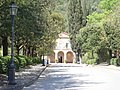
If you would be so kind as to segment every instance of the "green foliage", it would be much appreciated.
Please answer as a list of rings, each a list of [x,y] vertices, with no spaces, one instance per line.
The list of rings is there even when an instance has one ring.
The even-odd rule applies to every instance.
[[[115,65],[120,66],[120,58],[117,59],[117,64]]]
[[[110,60],[110,64],[113,65],[120,66],[120,58],[113,58]]]
[[[106,38],[105,33],[103,29],[101,24],[91,24],[89,25],[88,25],[80,30],[78,36],[77,34],[77,38],[76,39],[78,40],[76,40],[79,44],[81,47],[83,51],[89,51],[93,50],[94,52],[101,48],[101,47],[105,47],[106,43]]]
[[[20,64],[17,58],[15,56],[14,58],[14,62],[16,71],[19,70],[20,66]],[[11,58],[11,57],[10,56],[10,58]]]
[[[99,63],[106,62],[108,62],[109,64],[110,59],[109,61],[110,57],[110,56],[107,48],[101,48],[97,51],[99,62]]]
[[[120,28],[119,30],[120,26],[120,22],[119,24],[120,20],[120,15],[119,17],[120,11],[119,13],[120,6],[119,8],[120,3],[118,3],[116,7],[115,9],[114,7],[113,13],[111,13],[108,17],[106,21],[103,25],[104,25],[104,30],[105,28],[106,35],[108,38],[107,37],[108,41],[108,47],[111,49],[115,50],[120,49],[120,42],[119,37],[120,39],[119,33],[120,35]]]
[[[110,60],[110,64],[113,65],[117,65],[117,58],[113,58]]]
[[[105,18],[106,20],[106,16],[111,12],[107,11],[103,13],[93,12],[91,15],[87,16],[87,21],[89,24],[94,23],[100,23],[104,21]]]
[[[32,62],[35,64],[39,64],[40,63],[40,59],[38,57],[34,57],[33,59],[32,57]]]
[[[112,9],[116,4],[119,0],[101,0],[100,5],[99,3],[99,7],[103,10],[112,10]]]
[[[27,65],[38,64],[42,63],[38,57],[31,57],[21,56],[17,56],[18,59],[21,67],[25,67]]]
[[[50,52],[53,48],[51,47],[55,45],[55,41],[59,33],[64,30],[64,19],[63,15],[57,12],[56,13],[60,15],[55,15],[55,19],[54,16],[54,11],[52,10],[53,0],[41,0],[43,1],[37,0],[14,0],[14,1],[19,8],[18,7],[18,12],[16,16],[15,17],[15,46],[17,51],[17,55],[19,55],[19,51],[24,47],[27,51],[28,47],[36,48],[34,50],[35,54],[41,47],[44,42],[46,50],[46,51],[50,50]],[[8,8],[11,1],[9,0],[2,0],[0,3],[0,38],[3,37],[8,37],[10,42],[11,38],[11,18],[9,12],[9,8]],[[61,3],[63,2],[59,1],[57,1]],[[2,42],[6,42],[6,43],[8,42],[4,41]],[[34,55],[29,55],[32,56]],[[10,44],[9,42],[8,44]]]
[[[22,56],[16,56],[16,58],[17,58],[19,62],[19,66],[22,68],[26,66],[27,64],[26,59]]]
[[[78,48],[76,40],[76,34],[78,34],[79,30],[82,26],[81,23],[82,25],[82,18],[83,12],[82,11],[81,0],[70,0],[69,3],[68,10],[68,14],[69,28],[70,38],[73,51],[74,50]]]
[[[0,57],[0,73],[3,73],[3,68],[2,70],[3,66],[2,61]]]
[[[85,27],[81,29],[80,30],[78,36],[77,34],[77,39],[76,39],[78,43],[79,43],[82,48],[83,53],[84,52],[87,52],[91,50],[93,50],[95,53],[96,51],[100,60],[100,62],[104,62],[105,61],[109,63],[110,59],[110,55],[108,51],[111,50],[119,50],[120,48],[120,42],[119,40],[120,36],[119,38],[120,34],[119,36],[120,28],[119,30],[120,26],[120,18],[119,16],[120,12],[119,10],[120,0],[101,0],[98,6],[94,12],[88,16],[87,17],[87,23]]]
[[[96,63],[96,59],[90,59],[86,61],[86,64],[89,64],[87,65],[91,64],[95,64]]]
[[[10,60],[10,56],[6,56],[4,57],[0,57],[1,61],[2,66],[1,64],[2,68],[1,71],[3,72],[1,73],[6,73],[8,69],[8,65]]]
[[[30,65],[38,64],[42,63],[40,59],[37,57],[33,57],[19,56],[15,56],[14,58],[15,70],[18,71],[19,71],[20,68],[24,68],[25,66]],[[10,61],[11,57],[9,56],[2,57],[1,55],[0,60],[0,73],[7,73],[8,67],[8,65]]]
[[[82,58],[82,63],[89,64],[95,64],[98,57],[96,53],[93,53],[93,56],[91,52],[87,52],[87,54],[86,52]]]
[[[31,57],[25,57],[27,64],[25,65],[29,65],[33,64],[32,59]]]

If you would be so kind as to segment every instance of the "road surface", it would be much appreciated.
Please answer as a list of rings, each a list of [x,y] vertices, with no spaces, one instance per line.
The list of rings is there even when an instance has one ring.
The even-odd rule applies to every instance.
[[[120,71],[117,70],[105,69],[98,66],[96,67],[95,65],[94,67],[90,66],[86,66],[78,64],[63,64],[59,63],[61,64],[53,64],[45,70],[41,76],[38,79],[35,83],[27,87],[24,87],[23,90],[120,90]]]

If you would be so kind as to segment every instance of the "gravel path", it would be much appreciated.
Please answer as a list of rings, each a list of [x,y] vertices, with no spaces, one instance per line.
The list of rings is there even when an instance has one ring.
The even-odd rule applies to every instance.
[[[45,70],[46,66],[42,66],[40,63],[39,65],[31,66],[30,67],[25,69],[21,69],[19,72],[15,72],[15,76],[16,74],[15,78],[17,83],[16,85],[8,85],[7,82],[7,76],[4,75],[0,75],[2,79],[3,77],[4,76],[4,78],[3,80],[1,79],[0,83],[1,81],[0,86],[0,90],[21,90],[24,86],[28,86],[32,84],[33,82],[34,84],[34,80],[35,82],[44,70]]]

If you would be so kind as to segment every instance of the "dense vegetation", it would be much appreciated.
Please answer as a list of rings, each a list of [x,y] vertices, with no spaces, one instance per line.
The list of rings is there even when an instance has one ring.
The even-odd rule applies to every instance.
[[[64,25],[64,18],[59,13],[55,12],[54,13],[54,9],[52,5],[55,4],[50,0],[40,0],[42,1],[36,0],[15,0],[16,4],[19,6],[17,16],[15,16],[15,42],[16,54],[18,55],[20,54],[20,50],[23,49],[23,54],[29,56],[34,56],[34,54],[38,52],[41,54],[42,50],[46,51],[43,53],[50,53],[50,52],[55,44],[55,40],[60,32],[63,30]],[[0,37],[1,43],[3,47],[3,56],[9,55],[8,54],[8,47],[10,46],[11,40],[11,18],[9,12],[9,7],[8,9],[11,0],[0,0]]]
[[[16,17],[15,15],[15,40],[14,44],[15,52],[14,50],[15,56],[23,55],[29,57],[34,57],[38,56],[41,58],[42,55],[50,55],[53,51],[54,46],[55,48],[55,42],[58,37],[58,34],[64,31],[68,32],[69,33],[73,51],[78,52],[80,48],[83,62],[86,63],[95,63],[97,59],[97,63],[104,62],[108,62],[109,64],[113,64],[113,61],[117,63],[117,65],[119,64],[120,36],[119,34],[120,30],[120,15],[119,17],[120,12],[119,10],[120,0],[14,0],[15,2],[18,6],[18,12]],[[3,47],[0,49],[3,53],[2,54],[7,57],[10,53],[11,41],[11,18],[9,12],[9,5],[11,1],[12,0],[0,0],[0,45]],[[115,58],[114,60],[112,54],[115,54]],[[1,64],[1,59],[0,62]]]
[[[120,25],[119,10],[120,0],[101,0],[96,9],[93,13],[88,16],[87,17],[87,22],[86,26],[80,29],[76,39],[79,43],[82,49],[84,56],[83,58],[85,58],[87,54],[91,52],[90,56],[86,59],[88,60],[93,59],[99,59],[99,63],[102,62],[109,62],[107,63],[111,64],[112,54],[115,54],[115,57],[119,59],[119,53],[120,45],[119,41],[120,43],[119,38],[120,38],[119,34],[120,28],[119,30]],[[97,54],[97,56],[94,56],[94,54]],[[120,60],[115,60],[118,61],[119,61]],[[118,64],[120,62],[116,63]],[[90,57],[92,58],[89,58]]]
[[[42,63],[42,60],[40,58],[36,57],[32,57],[20,56],[15,56],[14,59],[15,66],[15,70],[18,71],[21,69],[19,68],[24,68],[29,66],[30,65],[34,65]],[[10,58],[12,57],[8,56],[3,56],[5,57],[0,57],[0,74],[3,73],[5,73],[6,74],[8,70],[8,65],[10,61]]]
[[[29,57],[34,57],[38,56],[40,59],[42,55],[47,55],[51,54],[52,51],[55,46],[55,41],[57,37],[58,39],[58,34],[63,31],[65,25],[64,24],[64,18],[60,13],[55,10],[57,6],[58,2],[53,2],[53,0],[14,0],[14,1],[18,7],[17,17],[16,15],[15,18],[15,32],[14,49],[15,47],[14,53],[16,57],[16,54],[19,58],[19,55],[23,55]],[[1,50],[0,48],[0,53],[2,50],[2,56],[6,57],[10,57],[7,55],[10,55],[11,39],[11,19],[9,11],[9,6],[11,2],[11,0],[0,0],[0,46],[2,46]],[[7,63],[6,61],[1,58],[0,61],[1,62],[0,67],[4,66],[4,62]],[[7,64],[5,64],[5,67],[7,67]],[[21,63],[24,63],[24,61],[22,62],[21,60]],[[3,70],[2,70],[3,72],[5,71]]]

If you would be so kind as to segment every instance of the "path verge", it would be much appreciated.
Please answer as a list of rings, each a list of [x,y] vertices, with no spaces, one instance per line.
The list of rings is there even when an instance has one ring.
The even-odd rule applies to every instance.
[[[4,84],[1,86],[0,85],[0,90],[21,90],[23,87],[28,86],[34,83],[46,68],[48,66],[42,66],[42,64],[38,64],[40,65],[30,66],[30,67],[25,69],[21,69],[20,72],[16,72],[15,74],[16,76],[15,77],[17,85],[16,83],[16,85],[12,85]]]

